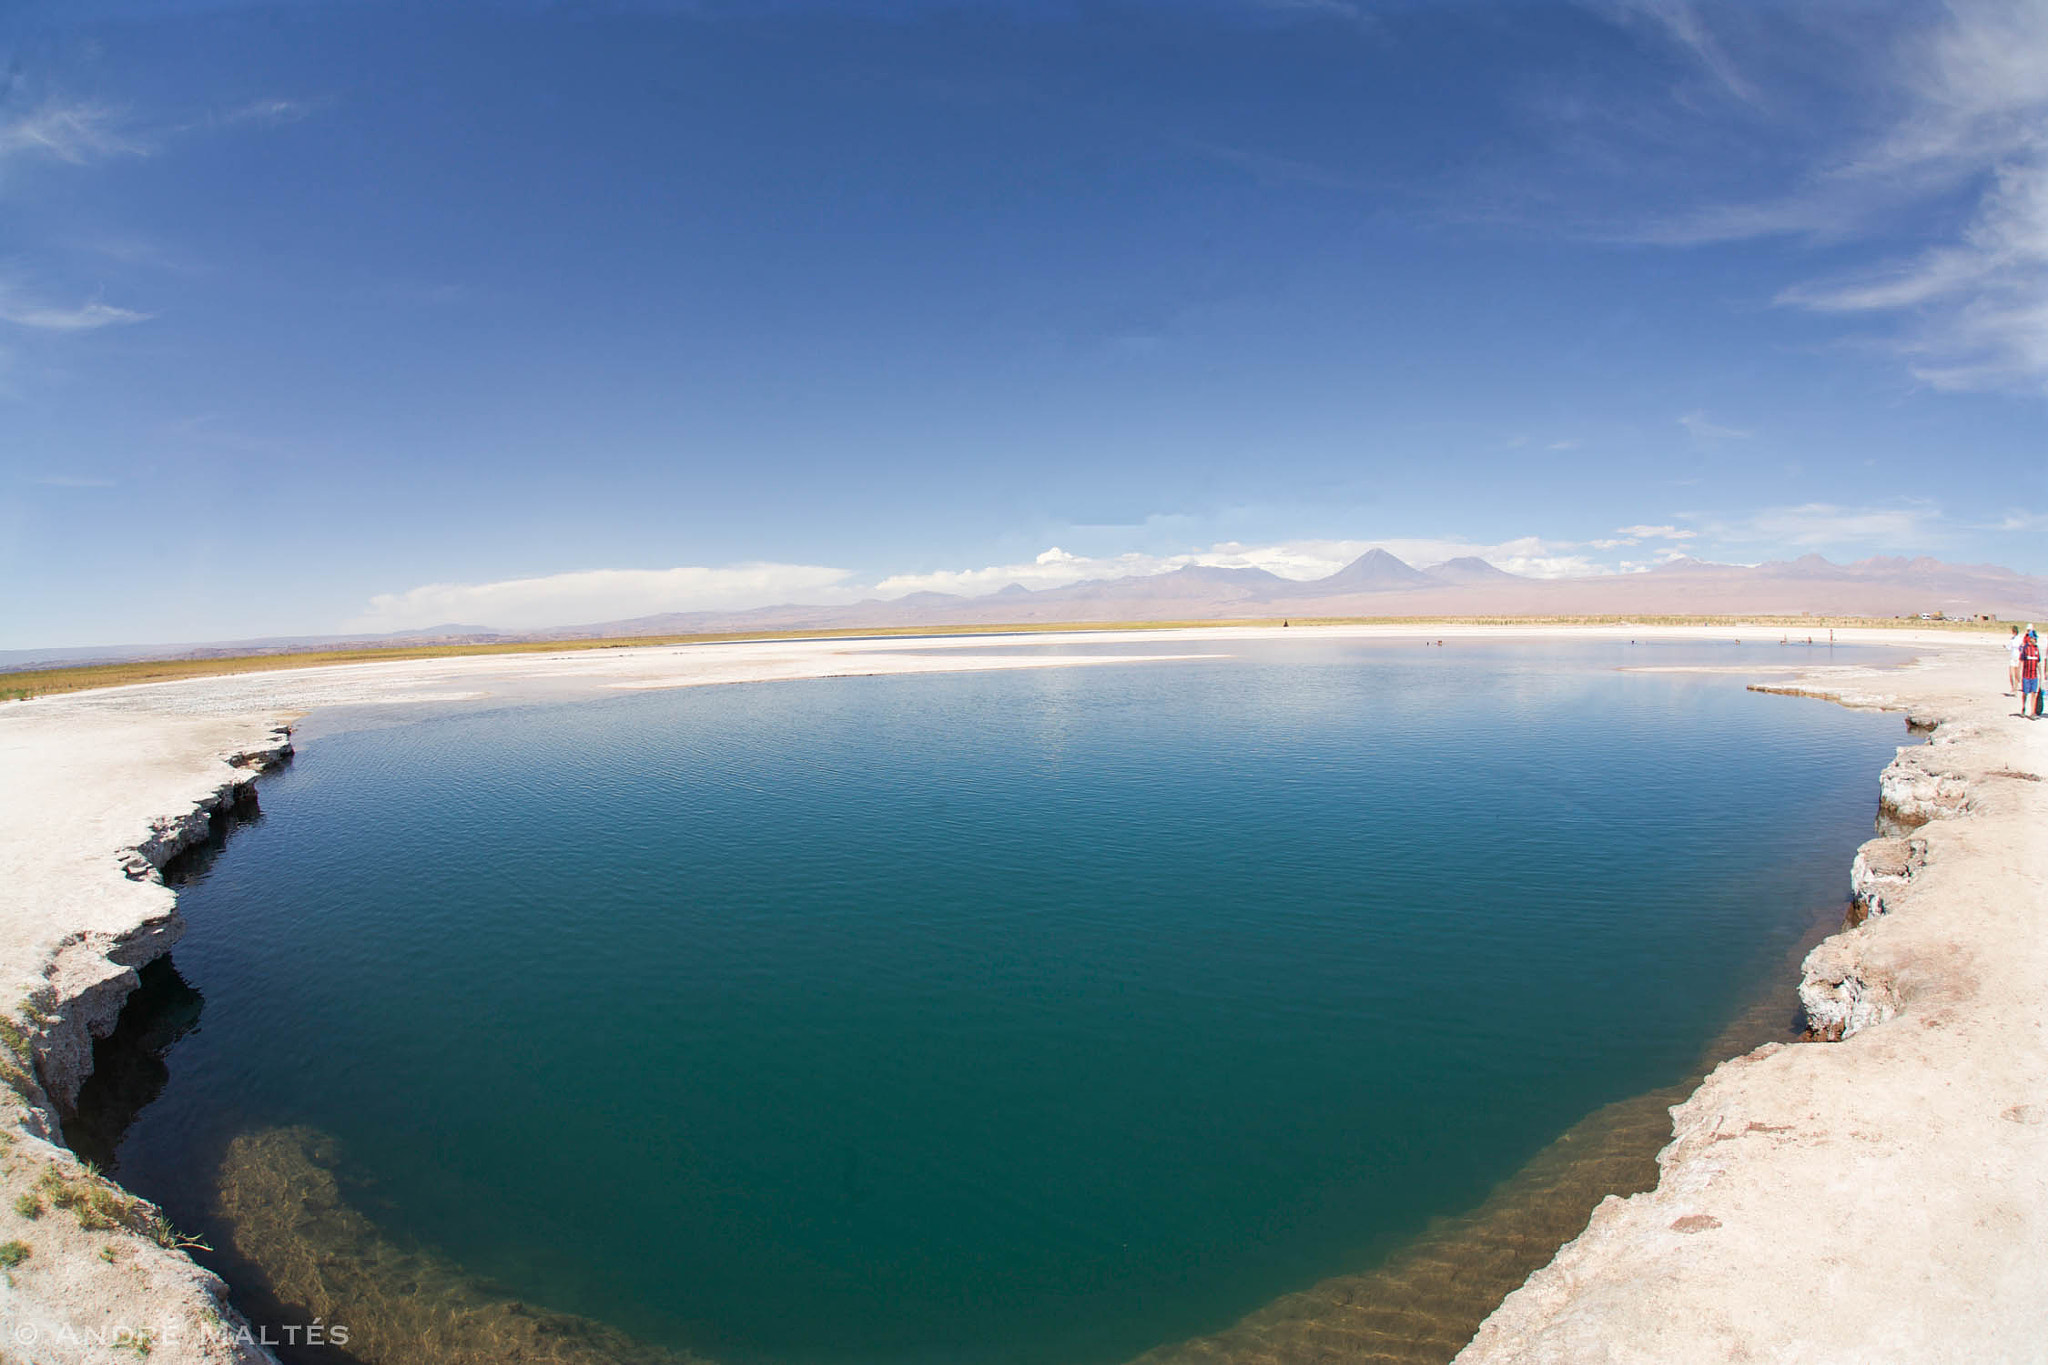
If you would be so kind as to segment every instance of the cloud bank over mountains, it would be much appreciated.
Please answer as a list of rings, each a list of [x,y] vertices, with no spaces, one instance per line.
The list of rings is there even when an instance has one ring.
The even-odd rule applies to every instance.
[[[1034,593],[1152,578],[1192,569],[1273,575],[1273,592],[1330,578],[1375,551],[1411,566],[1482,565],[1532,583],[1565,583],[1636,575],[1688,559],[1701,531],[1671,523],[1615,527],[1612,534],[1581,542],[1527,536],[1488,545],[1458,538],[1304,539],[1254,545],[1228,541],[1185,553],[1077,554],[1054,545],[1028,561],[891,574],[870,580],[839,566],[768,562],[647,569],[594,569],[479,583],[436,583],[375,596],[347,630],[393,633],[460,623],[516,631],[681,613],[737,612],[782,605],[841,606],[863,601],[895,602],[927,593],[974,600],[1020,589]],[[1742,521],[1714,524],[1716,543],[1766,542],[1801,549],[1837,543],[1850,532],[1887,546],[1895,534],[1925,534],[1929,515],[1918,509],[1864,509],[1811,505],[1763,510]]]
[[[1681,540],[1694,534],[1674,527],[1637,526],[1618,529],[1615,537],[1581,543],[1552,541],[1532,535],[1490,545],[1452,538],[1312,539],[1257,545],[1223,542],[1202,551],[1168,555],[1133,553],[1095,557],[1072,554],[1055,545],[1030,562],[892,575],[877,582],[871,595],[887,600],[916,592],[940,592],[975,597],[1016,584],[1035,591],[1089,581],[1158,574],[1188,567],[1262,570],[1301,583],[1329,576],[1372,549],[1381,549],[1409,563],[1427,565],[1475,557],[1511,573],[1543,579],[1638,571],[1665,554],[1641,561],[1604,562],[1581,551],[1638,546],[1646,540]]]
[[[672,570],[640,575],[629,584],[639,605],[679,600],[670,593],[716,591],[724,607],[591,618],[607,598],[606,574],[572,575],[471,588],[443,586],[412,599],[392,598],[382,628],[385,638],[434,638],[451,642],[528,638],[576,639],[721,633],[1059,625],[1102,622],[1441,618],[1458,616],[1857,615],[2048,615],[2048,581],[1989,566],[1955,566],[1931,558],[1877,557],[1844,566],[1815,555],[1751,566],[1719,564],[1677,555],[1646,571],[1542,578],[1510,573],[1477,556],[1457,557],[1422,570],[1375,546],[1332,574],[1308,580],[1283,577],[1262,567],[1196,564],[1037,587],[1014,581],[976,597],[921,589],[885,600],[872,594],[853,601],[841,570],[760,564],[741,570]],[[773,584],[807,577],[830,602],[741,604],[772,594]],[[491,623],[452,619],[404,629],[396,613],[407,608],[428,615],[489,616]],[[1049,554],[1031,568],[1080,573],[1081,557]],[[1133,557],[1121,557],[1111,567],[1130,568]]]
[[[793,601],[819,604],[854,601],[858,595],[842,586],[851,575],[848,570],[796,564],[754,563],[718,568],[689,566],[658,570],[601,569],[477,584],[429,584],[402,592],[377,595],[350,629],[366,631],[405,631],[438,624],[485,622],[499,630],[533,630],[574,622],[687,610],[735,610]]]

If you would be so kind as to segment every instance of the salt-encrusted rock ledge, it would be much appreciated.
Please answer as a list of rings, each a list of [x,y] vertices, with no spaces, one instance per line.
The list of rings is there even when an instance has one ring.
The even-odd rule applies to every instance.
[[[1850,877],[1863,922],[1821,944],[1807,959],[1800,989],[1816,1042],[1769,1046],[1721,1066],[1679,1107],[1655,1191],[1603,1202],[1584,1233],[1503,1303],[1461,1355],[1457,1365],[1509,1362],[2012,1362],[2048,1360],[2048,864],[2047,725],[2014,717],[1996,642],[1951,642],[1916,669],[1839,681],[1820,675],[1765,689],[1905,709],[1931,742],[1904,750],[1879,778],[1879,837],[1862,847]]]
[[[190,1259],[158,1211],[83,1167],[61,1141],[58,1125],[92,1066],[92,1041],[110,1032],[142,966],[169,951],[185,927],[160,870],[178,853],[207,839],[216,815],[253,802],[256,776],[292,753],[284,717],[207,718],[99,715],[80,725],[75,709],[15,705],[0,737],[0,830],[0,1076],[0,1248],[17,1247],[22,1257],[0,1280],[0,1358],[34,1363],[139,1359],[144,1341],[151,1361],[257,1362],[273,1360],[227,1303],[226,1286]]]

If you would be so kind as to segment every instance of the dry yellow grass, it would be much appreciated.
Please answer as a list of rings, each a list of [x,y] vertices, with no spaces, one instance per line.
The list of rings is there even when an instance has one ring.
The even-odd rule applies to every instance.
[[[806,639],[877,638],[1185,629],[1199,627],[1280,627],[1280,617],[1152,621],[1057,622],[714,633],[613,638],[383,647],[161,659],[0,673],[0,701],[97,689],[195,678],[334,665],[484,655],[562,652],[649,646]],[[1298,625],[1393,625],[1423,628],[1434,625],[1662,625],[1767,627],[1805,633],[1832,628],[1946,629],[1960,631],[2003,631],[2005,624],[1843,616],[1798,616],[1592,615],[1523,617],[1505,616],[1287,618]]]

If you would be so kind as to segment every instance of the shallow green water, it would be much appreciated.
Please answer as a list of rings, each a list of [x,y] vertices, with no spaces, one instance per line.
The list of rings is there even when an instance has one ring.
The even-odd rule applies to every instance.
[[[692,689],[565,704],[469,703],[390,727],[329,733],[263,786],[263,810],[180,894],[192,928],[173,961],[204,1007],[166,1057],[168,1083],[118,1139],[119,1174],[193,1226],[214,1220],[210,1175],[235,1134],[301,1124],[332,1137],[344,1190],[396,1244],[424,1247],[521,1298],[728,1361],[1106,1362],[1227,1323],[1280,1293],[1371,1264],[1434,1216],[1470,1208],[1549,1140],[1600,1104],[1675,1081],[1821,908],[1842,899],[1851,851],[1869,833],[1877,771],[1903,736],[1899,719],[1746,692],[1732,677],[1617,673],[1617,664],[1781,662],[1779,647],[1417,644],[1241,644],[1205,661]]]

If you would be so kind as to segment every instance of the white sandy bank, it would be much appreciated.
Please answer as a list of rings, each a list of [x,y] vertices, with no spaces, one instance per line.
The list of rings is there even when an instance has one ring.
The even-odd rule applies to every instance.
[[[1845,975],[1897,1014],[1838,1043],[1788,1049],[1724,1067],[1685,1109],[1657,1192],[1603,1206],[1591,1229],[1490,1319],[1464,1360],[2014,1358],[2048,1313],[2047,1124],[2041,871],[2033,864],[2044,786],[1995,772],[2048,770],[2048,728],[1998,716],[2002,652],[1987,638],[1838,631],[1840,641],[1924,647],[1923,665],[1903,670],[1813,669],[1804,684],[1953,716],[1935,738],[1969,792],[1967,814],[1929,826],[1926,865],[1857,938]],[[0,1092],[0,1238],[31,1249],[0,1283],[0,1352],[34,1362],[135,1360],[119,1329],[153,1330],[152,1361],[264,1359],[261,1349],[237,1344],[214,1277],[149,1237],[144,1208],[81,1175],[53,1128],[90,1064],[90,1036],[109,1030],[141,964],[167,950],[183,928],[157,869],[280,750],[279,727],[314,708],[504,696],[603,696],[634,689],[821,677],[1168,661],[1162,654],[1061,656],[1007,651],[1058,645],[1420,636],[1416,627],[1310,627],[897,640],[763,642],[361,664],[146,685],[0,706],[0,1013],[19,1020],[35,1074]],[[1728,628],[1439,627],[1430,638],[1730,638]],[[1821,654],[1791,648],[1786,672]]]

